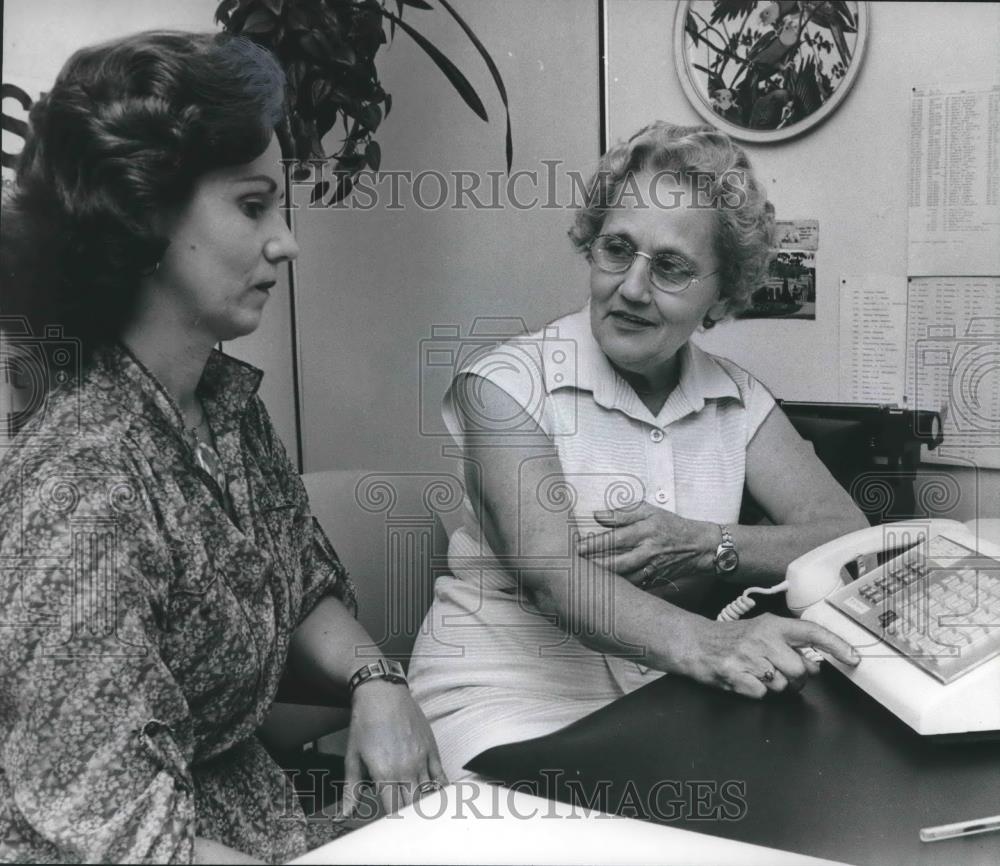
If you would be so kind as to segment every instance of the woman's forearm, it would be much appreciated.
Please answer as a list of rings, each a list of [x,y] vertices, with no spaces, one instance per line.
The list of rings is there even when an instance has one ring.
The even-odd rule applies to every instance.
[[[728,582],[748,585],[756,583],[773,584],[781,581],[790,562],[809,551],[845,534],[868,527],[868,523],[860,511],[855,514],[845,514],[801,523],[771,526],[741,525],[728,527],[739,555],[739,565],[735,572],[723,578]],[[714,573],[714,558],[717,547],[722,539],[718,526],[712,526],[706,535],[705,555],[700,558],[700,565],[707,573]]]
[[[353,617],[340,600],[330,595],[321,599],[292,635],[285,673],[306,688],[315,690],[320,703],[336,702],[344,706],[349,706],[348,679],[362,665],[382,656],[375,643],[362,625]],[[361,648],[366,648],[363,656],[359,654]]]
[[[867,520],[850,495],[833,477],[817,457],[812,446],[801,438],[781,411],[775,408],[763,423],[747,449],[746,488],[752,496],[775,525],[730,527],[741,564],[730,580],[745,585],[756,583],[774,583],[782,580],[788,564],[805,553],[837,537],[868,526]]]
[[[658,670],[681,671],[695,630],[707,623],[704,619],[638,589],[627,581],[584,557],[570,556],[568,574],[554,578],[550,572],[521,571],[521,576],[530,598],[542,614],[552,617],[560,628],[588,648],[598,652],[631,659]]]
[[[774,583],[784,579],[785,570],[790,562],[809,551],[838,537],[869,526],[860,512],[856,517],[848,515],[805,523],[776,526],[752,526],[742,525],[729,528],[741,560],[739,566],[731,578],[733,582],[746,583]],[[716,547],[712,547],[711,552],[713,561]]]

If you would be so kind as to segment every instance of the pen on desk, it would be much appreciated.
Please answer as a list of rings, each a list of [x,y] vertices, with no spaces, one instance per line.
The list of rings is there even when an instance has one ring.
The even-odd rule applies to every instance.
[[[990,817],[925,828],[919,830],[920,841],[929,842],[961,836],[993,831],[1000,831],[1000,815]]]

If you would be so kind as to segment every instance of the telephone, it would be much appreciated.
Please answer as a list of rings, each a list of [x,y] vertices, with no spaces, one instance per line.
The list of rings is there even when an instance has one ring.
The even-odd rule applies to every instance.
[[[788,566],[784,583],[766,591],[785,590],[787,605],[792,614],[824,626],[854,646],[863,660],[854,668],[826,659],[921,735],[939,735],[1000,730],[1000,545],[986,541],[957,521],[933,519],[884,524],[848,534],[799,557]],[[738,617],[753,604],[747,592],[719,618]]]

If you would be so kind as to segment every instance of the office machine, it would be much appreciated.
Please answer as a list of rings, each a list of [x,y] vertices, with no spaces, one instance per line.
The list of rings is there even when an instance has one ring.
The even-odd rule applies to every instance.
[[[846,535],[801,556],[789,565],[786,576],[786,603],[792,614],[822,625],[851,643],[863,658],[855,669],[830,660],[846,676],[921,735],[963,734],[973,732],[1000,731],[1000,546],[979,538],[961,523],[937,519],[884,524]]]

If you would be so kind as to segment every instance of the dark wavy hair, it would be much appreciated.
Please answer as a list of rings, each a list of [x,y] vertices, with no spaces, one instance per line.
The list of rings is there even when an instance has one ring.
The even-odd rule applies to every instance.
[[[117,339],[134,313],[140,280],[155,268],[169,242],[154,231],[154,216],[189,199],[199,177],[214,169],[250,162],[264,151],[285,116],[285,76],[272,54],[246,39],[225,34],[199,34],[174,31],[149,31],[79,50],[65,63],[51,90],[31,107],[25,145],[19,157],[13,189],[4,201],[0,234],[0,315],[26,318],[35,336],[54,326],[81,342],[85,364],[97,347]]]
[[[669,172],[697,181],[698,194],[712,207],[718,218],[715,237],[716,251],[720,264],[720,295],[725,304],[725,316],[748,307],[750,294],[760,286],[770,262],[774,231],[774,207],[767,199],[766,190],[755,176],[746,152],[727,135],[711,126],[683,126],[657,121],[642,128],[627,141],[614,146],[601,158],[598,168],[588,184],[585,203],[577,212],[569,236],[578,250],[587,254],[591,242],[600,232],[608,212],[618,202],[628,179],[644,172]],[[707,318],[705,326],[710,327],[715,321]]]

